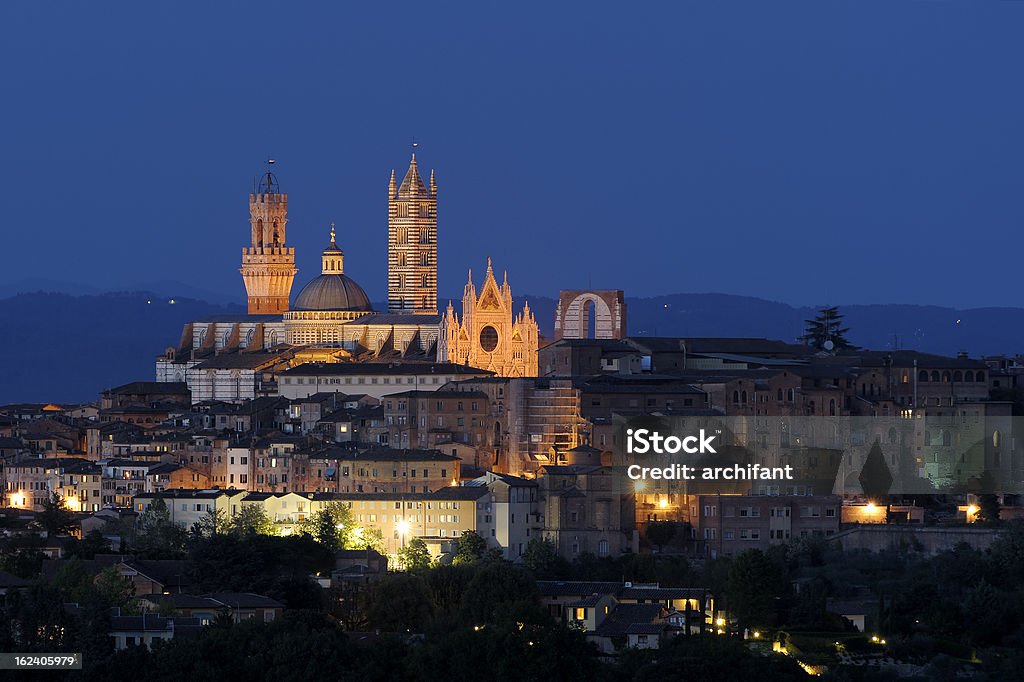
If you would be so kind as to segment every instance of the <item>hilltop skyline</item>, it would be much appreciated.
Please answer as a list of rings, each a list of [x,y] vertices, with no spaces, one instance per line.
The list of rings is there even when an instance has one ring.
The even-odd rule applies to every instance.
[[[544,293],[582,286],[621,288],[634,297],[696,290],[752,295],[799,305],[900,302],[964,307],[1021,304],[1013,270],[992,256],[1024,225],[1024,208],[1016,201],[1024,94],[1010,86],[1024,52],[1015,32],[1024,7],[1010,2],[975,10],[939,5],[837,7],[805,2],[781,7],[664,6],[620,16],[608,5],[581,14],[560,6],[536,13],[415,7],[404,10],[329,7],[325,15],[253,2],[243,14],[223,6],[206,7],[200,23],[187,12],[125,3],[102,8],[66,7],[59,22],[34,5],[4,7],[5,56],[26,65],[10,75],[20,98],[12,109],[0,181],[15,198],[7,207],[9,263],[0,285],[43,276],[105,288],[175,278],[212,291],[242,292],[236,257],[247,238],[246,198],[267,157],[276,159],[282,189],[290,194],[290,234],[297,250],[299,286],[312,278],[331,222],[336,222],[348,270],[377,301],[385,292],[387,179],[392,169],[404,169],[414,139],[424,168],[437,169],[440,292],[456,292],[489,255],[499,257],[518,291]]]

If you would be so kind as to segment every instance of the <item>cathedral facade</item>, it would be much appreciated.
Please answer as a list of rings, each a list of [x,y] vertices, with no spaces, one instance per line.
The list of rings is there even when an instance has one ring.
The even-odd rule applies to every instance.
[[[514,314],[511,290],[506,273],[500,286],[496,282],[489,257],[484,280],[478,295],[472,279],[472,270],[465,286],[460,320],[450,302],[442,319],[439,332],[438,361],[468,365],[476,368],[490,370],[503,377],[530,377],[538,375],[538,358],[539,334],[536,320],[527,302],[519,315]]]

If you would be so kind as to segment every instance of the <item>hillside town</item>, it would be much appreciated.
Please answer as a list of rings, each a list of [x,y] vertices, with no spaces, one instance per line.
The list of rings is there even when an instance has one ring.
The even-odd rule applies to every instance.
[[[1024,614],[1007,599],[1022,588],[997,567],[1020,553],[1024,449],[1017,436],[1024,403],[1024,357],[945,357],[904,349],[870,350],[852,345],[838,308],[824,308],[799,339],[631,336],[623,290],[560,291],[553,338],[543,338],[527,301],[516,309],[509,280],[488,258],[479,290],[470,270],[460,307],[438,308],[436,178],[422,179],[414,152],[404,178],[388,181],[388,303],[382,312],[347,274],[334,225],[317,275],[292,297],[296,253],[286,242],[287,201],[270,166],[249,199],[252,238],[241,254],[249,314],[187,323],[177,341],[155,355],[155,376],[99,391],[95,402],[0,405],[0,454],[3,493],[0,586],[8,620],[21,624],[0,641],[5,651],[83,647],[93,659],[92,676],[114,678],[137,660],[178,660],[214,627],[263,634],[292,617],[323,637],[351,637],[336,646],[383,678],[400,671],[366,653],[382,638],[427,657],[443,657],[444,638],[429,638],[433,627],[456,628],[458,648],[495,633],[548,655],[544,666],[574,666],[556,677],[629,676],[660,659],[630,658],[638,652],[662,651],[669,662],[678,638],[706,638],[709,651],[745,660],[769,680],[848,668],[927,675],[933,666],[1004,668],[1011,644],[974,620],[978,602],[999,609],[1020,635]],[[716,433],[720,464],[797,472],[787,481],[733,480],[703,486],[678,480],[630,480],[624,472],[638,461],[624,446],[625,428],[638,425]],[[974,572],[951,584],[950,556]],[[920,566],[933,566],[925,586],[914,584]]]

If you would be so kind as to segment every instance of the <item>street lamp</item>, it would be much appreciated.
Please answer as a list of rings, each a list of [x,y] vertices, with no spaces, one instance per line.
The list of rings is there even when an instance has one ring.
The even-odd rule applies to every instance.
[[[410,529],[410,524],[405,518],[401,518],[396,524],[396,529],[401,537],[403,549],[405,546],[406,535],[407,535]]]

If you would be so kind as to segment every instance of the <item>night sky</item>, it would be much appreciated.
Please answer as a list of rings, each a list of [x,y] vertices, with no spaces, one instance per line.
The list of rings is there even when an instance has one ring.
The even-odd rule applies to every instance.
[[[0,155],[4,256],[0,284],[36,277],[114,288],[158,280],[177,280],[244,298],[238,260],[249,235],[247,194],[268,157],[275,158],[281,186],[290,196],[289,244],[299,250],[296,289],[319,272],[319,253],[335,220],[348,271],[376,301],[385,297],[386,187],[391,167],[403,174],[415,138],[422,169],[436,168],[439,182],[440,292],[444,298],[460,293],[469,267],[481,274],[488,254],[509,273],[514,294],[555,295],[560,288],[615,287],[634,297],[687,291],[749,294],[796,304],[897,302],[968,306],[1021,304],[1019,251],[1024,223],[1024,86],[1024,2],[810,2],[592,3],[544,3],[38,2],[9,0],[0,5],[0,52],[4,66]]]

